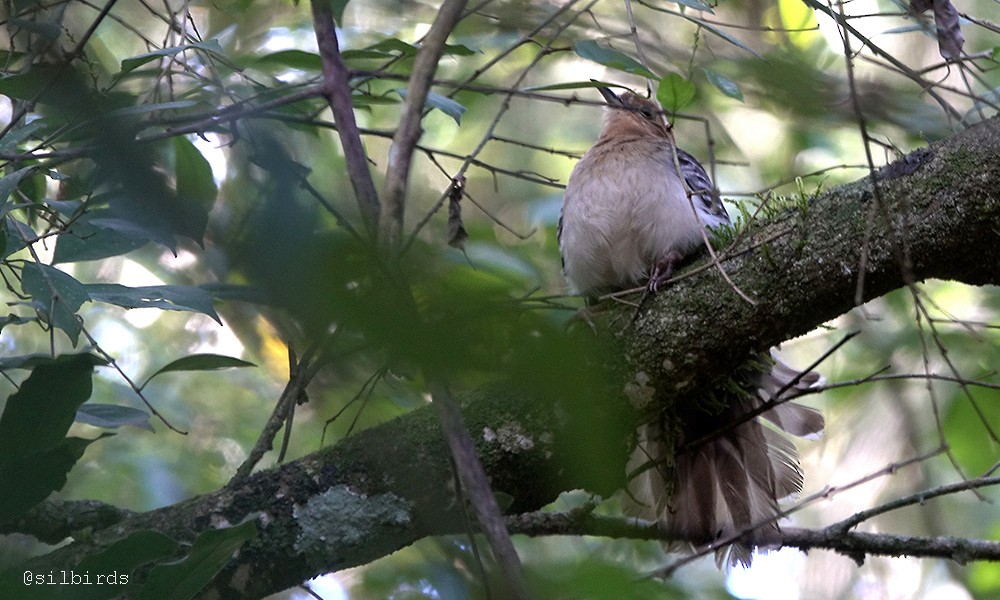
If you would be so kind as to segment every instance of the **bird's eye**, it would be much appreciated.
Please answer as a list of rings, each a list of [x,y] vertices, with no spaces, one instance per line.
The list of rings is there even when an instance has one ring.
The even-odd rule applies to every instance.
[[[647,106],[643,106],[640,110],[641,114],[646,118],[650,120],[655,120],[656,116],[656,112],[651,108]]]

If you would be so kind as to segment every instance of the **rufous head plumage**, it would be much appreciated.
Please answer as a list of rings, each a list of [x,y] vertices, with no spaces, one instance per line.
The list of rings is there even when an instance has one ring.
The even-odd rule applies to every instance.
[[[644,98],[633,92],[627,91],[621,94],[615,94],[610,88],[600,86],[599,91],[606,101],[608,106],[600,138],[603,139],[619,137],[660,137],[673,140],[672,128],[665,118],[662,110],[652,100]]]

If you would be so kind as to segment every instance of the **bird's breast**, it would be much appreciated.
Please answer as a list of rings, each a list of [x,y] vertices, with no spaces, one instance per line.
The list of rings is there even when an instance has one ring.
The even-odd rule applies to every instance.
[[[599,293],[631,286],[645,279],[652,264],[673,250],[683,255],[695,249],[702,241],[702,225],[695,216],[674,164],[670,146],[655,140],[647,143],[596,146],[586,153],[571,173],[564,198],[560,243],[566,276],[577,291],[583,293]]]

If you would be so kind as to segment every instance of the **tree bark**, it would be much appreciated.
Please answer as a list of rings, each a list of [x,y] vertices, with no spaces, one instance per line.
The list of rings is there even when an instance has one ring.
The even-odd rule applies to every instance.
[[[550,502],[562,491],[581,488],[607,495],[623,483],[629,434],[639,418],[632,405],[636,394],[666,402],[705,391],[751,355],[805,332],[865,301],[915,281],[938,277],[982,286],[1000,281],[1000,120],[995,118],[906,157],[871,176],[805,201],[754,229],[750,240],[721,264],[737,286],[757,301],[745,302],[712,267],[683,280],[649,300],[634,321],[632,306],[613,307],[607,319],[627,362],[625,379],[616,385],[623,393],[553,403],[502,383],[468,393],[461,400],[466,421],[496,493],[512,499],[508,513],[532,511]],[[131,532],[153,528],[181,541],[219,523],[236,523],[248,517],[258,520],[259,536],[245,545],[202,597],[258,597],[293,586],[317,574],[371,562],[426,536],[463,531],[452,489],[449,455],[433,412],[425,408],[352,436],[337,445],[240,482],[235,486],[148,513],[125,516],[119,523],[38,559],[24,569],[68,569]],[[590,458],[585,468],[574,468],[582,452]],[[858,295],[861,268],[865,279]]]

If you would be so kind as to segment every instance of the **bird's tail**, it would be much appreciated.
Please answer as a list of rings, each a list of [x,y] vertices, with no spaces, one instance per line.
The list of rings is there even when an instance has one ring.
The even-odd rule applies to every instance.
[[[669,545],[676,550],[682,545],[709,546],[724,540],[739,538],[731,545],[716,550],[717,563],[749,565],[754,547],[765,547],[774,542],[778,533],[778,501],[802,491],[803,477],[794,445],[782,432],[802,437],[816,436],[823,430],[824,420],[819,411],[788,401],[812,387],[822,385],[822,377],[816,372],[801,373],[782,363],[772,352],[773,367],[757,375],[757,393],[733,394],[719,414],[698,413],[682,416],[679,430],[668,430],[662,421],[644,424],[638,431],[638,442],[629,464],[631,477],[628,492],[636,507],[637,516],[662,522],[677,539],[687,541]],[[756,417],[749,417],[767,402],[776,400],[781,403]],[[776,429],[763,424],[761,417],[770,422]]]

